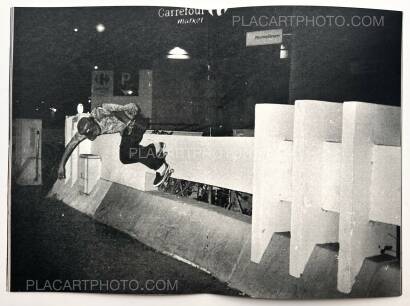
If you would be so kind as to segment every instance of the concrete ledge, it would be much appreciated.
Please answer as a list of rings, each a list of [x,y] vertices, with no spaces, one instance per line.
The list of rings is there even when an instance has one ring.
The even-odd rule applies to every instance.
[[[56,198],[103,223],[126,233],[158,251],[192,264],[212,274],[220,280],[228,283],[230,287],[240,290],[250,296],[260,298],[290,299],[301,298],[327,298],[393,296],[400,295],[400,271],[397,262],[393,257],[366,260],[351,294],[347,295],[337,291],[338,244],[316,245],[308,261],[304,272],[299,279],[289,275],[290,233],[274,233],[259,264],[251,262],[251,229],[250,218],[212,205],[158,192],[144,192],[119,184],[100,179],[95,188],[89,196],[80,193],[78,184],[56,182],[48,196]]]
[[[66,182],[65,184],[63,180],[57,180],[50,192],[47,195],[47,197],[55,198],[67,204],[77,210],[89,216],[93,217],[95,212],[103,199],[106,195],[111,186],[112,182],[100,179],[92,191],[89,195],[87,195],[81,192],[80,184],[76,183],[72,185],[70,181]]]
[[[234,270],[244,247],[250,238],[251,228],[250,222],[227,216],[226,211],[217,207],[199,205],[186,199],[181,200],[176,197],[162,197],[157,193],[142,192],[125,186],[113,183],[106,196],[96,211],[94,216],[97,220],[127,233],[149,246],[161,251],[176,255],[196,264],[208,271],[223,281],[228,281]]]

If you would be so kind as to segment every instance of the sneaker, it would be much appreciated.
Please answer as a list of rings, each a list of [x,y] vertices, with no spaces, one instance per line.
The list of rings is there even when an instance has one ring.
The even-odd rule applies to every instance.
[[[166,152],[165,151],[165,146],[166,146],[164,142],[159,142],[159,145],[160,147],[157,153],[157,157],[160,158],[165,158],[168,153]]]
[[[156,176],[153,183],[153,186],[156,187],[160,186],[161,184],[165,182],[166,179],[170,176],[172,172],[170,166],[166,163],[164,163],[166,168],[162,175],[158,172],[156,172]]]

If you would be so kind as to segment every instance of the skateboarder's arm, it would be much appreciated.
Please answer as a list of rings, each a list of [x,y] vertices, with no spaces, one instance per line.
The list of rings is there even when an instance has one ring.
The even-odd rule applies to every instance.
[[[122,112],[129,118],[127,119],[134,119],[137,114],[139,113],[139,109],[137,105],[133,103],[125,104],[127,105],[122,105],[107,103],[108,104],[103,104],[102,107],[105,111],[111,112],[113,114],[117,117],[116,113],[117,114],[118,114]],[[117,118],[123,121],[122,118]]]
[[[59,165],[58,174],[58,178],[61,179],[65,178],[65,165],[67,161],[76,147],[77,147],[79,143],[86,139],[86,136],[76,133],[72,138],[65,148],[65,150],[62,157]]]

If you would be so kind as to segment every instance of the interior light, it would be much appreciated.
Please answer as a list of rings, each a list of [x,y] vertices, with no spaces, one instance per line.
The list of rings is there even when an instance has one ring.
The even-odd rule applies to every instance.
[[[288,55],[288,50],[284,44],[281,44],[280,49],[280,59],[287,59],[289,54]]]
[[[82,103],[79,103],[77,106],[77,112],[78,114],[82,114],[84,110],[84,107]]]
[[[179,47],[175,47],[169,51],[167,55],[167,58],[172,59],[189,59],[190,57],[188,53],[183,49]]]
[[[96,26],[96,30],[101,33],[102,32],[106,31],[105,30],[105,26],[104,25],[100,23],[101,24],[97,24]]]

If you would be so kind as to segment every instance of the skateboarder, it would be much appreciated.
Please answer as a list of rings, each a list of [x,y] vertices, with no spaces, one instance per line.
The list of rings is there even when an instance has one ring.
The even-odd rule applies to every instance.
[[[162,184],[170,174],[171,170],[165,159],[165,144],[162,142],[145,146],[140,145],[143,135],[147,128],[149,123],[149,119],[142,116],[138,107],[133,102],[126,105],[105,104],[92,110],[90,116],[81,118],[77,125],[78,132],[74,135],[66,147],[61,160],[58,171],[58,178],[65,178],[65,165],[70,156],[79,143],[85,139],[94,140],[100,135],[117,133],[121,133],[121,142],[119,150],[119,159],[124,164],[141,163],[157,172],[153,183],[154,187]]]

